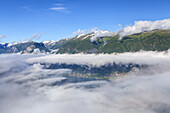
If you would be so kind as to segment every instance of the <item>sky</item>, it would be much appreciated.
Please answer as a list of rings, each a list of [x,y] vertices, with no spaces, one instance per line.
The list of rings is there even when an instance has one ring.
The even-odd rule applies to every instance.
[[[63,38],[69,38],[73,37],[73,33],[79,30],[87,30],[95,28],[98,28],[102,30],[116,31],[116,30],[120,29],[120,25],[124,27],[128,25],[134,24],[134,21],[146,20],[151,21],[166,19],[170,18],[170,10],[169,3],[170,5],[170,0],[0,0],[0,42],[10,42],[32,40],[38,41],[51,40],[59,40]]]

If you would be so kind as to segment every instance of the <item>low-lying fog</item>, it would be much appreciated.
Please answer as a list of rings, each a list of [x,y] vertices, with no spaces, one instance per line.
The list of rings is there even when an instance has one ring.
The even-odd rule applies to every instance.
[[[112,54],[108,55],[101,54],[99,55],[86,55],[82,54],[74,55],[5,55],[0,55],[0,113],[170,113],[170,53],[166,52],[162,52],[158,53],[154,52],[139,52],[137,53]],[[118,79],[114,79],[109,81],[101,80],[80,79],[72,77],[65,76],[73,70],[67,69],[46,69],[39,63],[57,63],[76,64],[83,65],[85,64],[93,66],[99,66],[104,65],[112,62],[119,63],[130,63],[145,64],[151,66],[148,70],[140,70],[140,72],[130,72],[124,77]]]

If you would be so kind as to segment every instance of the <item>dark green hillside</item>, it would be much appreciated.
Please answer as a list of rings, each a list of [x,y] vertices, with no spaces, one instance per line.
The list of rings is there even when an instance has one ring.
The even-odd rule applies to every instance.
[[[79,53],[83,52],[86,53],[90,53],[94,51],[97,52],[98,45],[97,45],[93,43],[91,43],[90,38],[92,37],[87,37],[87,38],[83,40],[84,37],[88,35],[85,35],[85,36],[78,38],[75,37],[71,39],[59,49],[59,53],[70,53],[74,54],[75,53]]]
[[[109,37],[102,37],[95,42],[91,42],[90,39],[92,37],[89,37],[83,40],[83,39],[85,36],[78,38],[75,37],[75,38],[70,39],[67,43],[62,46],[58,52],[61,53],[70,53],[74,54],[75,53],[79,53],[83,52],[84,53],[111,53],[115,52],[119,53],[126,52],[134,52],[142,50],[151,51],[164,51],[169,49],[170,47],[170,30],[155,30],[157,31],[146,32],[132,35],[123,37],[120,41],[119,36]]]

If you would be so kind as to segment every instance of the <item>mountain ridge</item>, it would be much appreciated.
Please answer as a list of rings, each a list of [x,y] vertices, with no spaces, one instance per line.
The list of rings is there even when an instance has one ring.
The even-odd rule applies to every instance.
[[[53,54],[61,54],[66,53],[71,54],[82,53],[89,54],[96,53],[94,54],[105,53],[115,53],[132,52],[136,52],[141,50],[148,51],[165,51],[169,49],[170,47],[170,29],[163,30],[161,29],[157,29],[159,30],[154,30],[125,36],[120,39],[120,35],[112,35],[108,34],[111,32],[106,32],[105,35],[99,33],[96,37],[94,32],[86,34],[81,34],[69,39],[62,39],[58,41],[52,41],[34,42],[33,41],[23,42],[11,44],[12,43],[0,43],[0,54],[11,53],[32,54],[44,53]],[[92,41],[93,36],[96,39]]]

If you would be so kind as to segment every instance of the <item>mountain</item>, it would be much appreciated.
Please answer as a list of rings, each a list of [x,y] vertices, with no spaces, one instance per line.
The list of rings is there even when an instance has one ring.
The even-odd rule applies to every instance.
[[[46,47],[49,49],[55,50],[53,49],[58,49],[64,45],[69,39],[62,39],[58,41],[44,41],[42,42],[45,46]]]
[[[111,33],[107,31],[105,32],[101,32],[104,34],[98,33],[99,35],[96,36],[96,32],[91,33],[87,34],[82,34],[75,37],[74,38],[64,39],[57,41],[47,41],[39,42],[41,43],[31,41],[29,42],[13,43],[15,44],[7,43],[0,43],[0,54],[7,53],[15,53],[28,54],[33,53],[31,54],[45,53],[49,53],[56,54],[61,53],[59,54],[67,53],[71,54],[80,53],[84,53],[88,54],[95,53],[95,54],[102,53],[117,53],[130,52],[134,52],[142,50],[147,51],[165,51],[169,49],[170,49],[170,29],[164,30],[158,29],[160,30],[155,30],[131,35],[122,37],[121,40],[118,34],[114,35],[109,35],[113,33]]]
[[[39,43],[31,41],[30,42],[14,43],[15,44],[7,43],[0,44],[0,52],[1,54],[6,53],[15,53],[28,54],[32,53],[36,54],[41,53],[46,53],[51,51],[47,48],[45,46],[43,43]]]
[[[142,50],[149,51],[165,51],[169,49],[170,47],[170,31],[169,29],[167,30],[157,30],[146,32],[135,34],[123,37],[124,38],[120,39],[119,35],[111,36],[102,36],[97,38],[97,40],[92,42],[91,39],[93,35],[93,33],[91,34],[84,35],[80,37],[77,36],[71,39],[59,49],[58,53],[73,53],[71,54],[78,53],[111,53],[115,52],[117,53],[130,52],[134,52]]]

